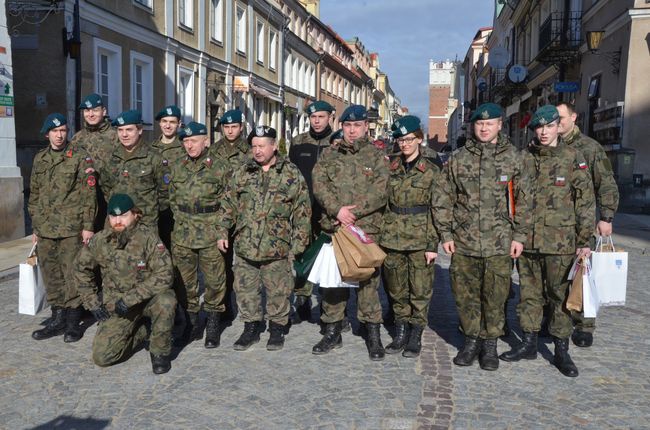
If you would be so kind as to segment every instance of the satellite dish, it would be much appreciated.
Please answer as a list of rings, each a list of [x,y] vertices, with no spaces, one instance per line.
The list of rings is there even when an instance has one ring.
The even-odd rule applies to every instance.
[[[528,73],[526,67],[516,64],[509,68],[508,77],[512,83],[519,83],[523,82],[526,78]]]
[[[480,91],[483,91],[487,90],[487,82],[485,78],[481,77],[477,79],[476,83],[477,87]]]
[[[492,68],[497,69],[504,69],[508,65],[509,61],[509,54],[508,50],[501,46],[497,46],[489,51],[488,63]]]

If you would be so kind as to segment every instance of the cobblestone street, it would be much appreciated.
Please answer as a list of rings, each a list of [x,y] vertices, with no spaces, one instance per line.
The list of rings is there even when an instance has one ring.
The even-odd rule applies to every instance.
[[[450,363],[462,341],[448,278],[448,257],[439,257],[429,328],[425,333],[423,353],[418,360],[389,355],[380,363],[369,361],[362,337],[346,332],[342,348],[324,356],[311,355],[311,347],[320,337],[317,324],[303,322],[292,327],[282,352],[266,352],[265,345],[269,333],[263,334],[261,342],[245,352],[234,352],[231,346],[243,327],[238,321],[224,331],[220,348],[207,351],[199,341],[180,351],[167,375],[153,376],[147,351],[141,350],[126,362],[110,368],[98,368],[91,361],[90,352],[96,325],[89,326],[83,339],[75,344],[64,344],[61,336],[37,343],[30,335],[49,314],[48,310],[35,317],[16,314],[18,279],[15,272],[7,272],[0,281],[2,350],[0,356],[0,427],[9,429],[54,428],[96,429],[195,428],[241,429],[400,429],[423,428],[650,428],[650,343],[646,334],[650,321],[650,301],[647,245],[648,217],[619,215],[624,224],[614,227],[618,244],[629,252],[627,306],[602,308],[593,346],[587,349],[569,348],[581,374],[578,378],[565,378],[550,363],[554,345],[545,337],[538,360],[501,364],[497,372],[482,371],[477,364],[465,369]],[[519,334],[514,311],[515,298],[510,304],[510,323]],[[499,353],[508,349],[511,338],[499,342]],[[390,341],[387,330],[383,331],[384,345]]]

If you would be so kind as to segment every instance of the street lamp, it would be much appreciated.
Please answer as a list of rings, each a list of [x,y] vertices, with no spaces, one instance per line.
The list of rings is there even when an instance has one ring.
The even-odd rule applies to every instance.
[[[620,66],[622,51],[621,47],[616,51],[600,52],[600,46],[604,37],[605,31],[587,31],[586,34],[588,50],[594,55],[601,55],[605,57],[609,62],[611,67],[614,74],[618,74],[620,71]]]

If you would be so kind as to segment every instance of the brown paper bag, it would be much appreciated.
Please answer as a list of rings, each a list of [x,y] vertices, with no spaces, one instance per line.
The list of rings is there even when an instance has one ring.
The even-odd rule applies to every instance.
[[[573,310],[578,312],[582,311],[583,301],[582,290],[583,292],[583,276],[584,268],[583,263],[584,259],[580,259],[579,266],[573,279],[570,288],[566,304],[567,310]]]
[[[357,266],[365,268],[368,267],[380,267],[386,257],[384,252],[363,230],[356,226],[351,225],[340,229],[334,234],[339,236],[341,246],[350,254]]]
[[[375,272],[375,268],[360,268],[349,253],[345,245],[342,246],[341,241],[341,236],[336,234],[332,236],[332,242],[337,263],[343,281],[347,281],[354,282],[369,280]]]

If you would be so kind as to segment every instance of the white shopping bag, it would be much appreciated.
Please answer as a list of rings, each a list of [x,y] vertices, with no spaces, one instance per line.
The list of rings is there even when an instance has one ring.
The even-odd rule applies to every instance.
[[[600,303],[596,286],[594,281],[592,269],[589,259],[584,258],[585,263],[583,273],[583,313],[585,318],[595,318],[599,309]]]
[[[359,284],[356,282],[346,282],[342,281],[340,272],[336,260],[333,247],[331,243],[325,243],[321,248],[308,277],[308,281],[318,285],[322,288],[358,288]]]
[[[19,307],[18,311],[20,314],[35,315],[39,313],[43,308],[47,307],[46,292],[39,266],[34,253],[37,245],[35,243],[29,254],[26,263],[19,264]]]
[[[611,235],[605,239],[611,246],[611,252],[603,251],[603,238],[599,236],[595,250],[592,254],[591,262],[593,278],[597,288],[600,305],[605,306],[620,306],[625,305],[626,297],[627,274],[628,268],[628,252],[616,252]]]

